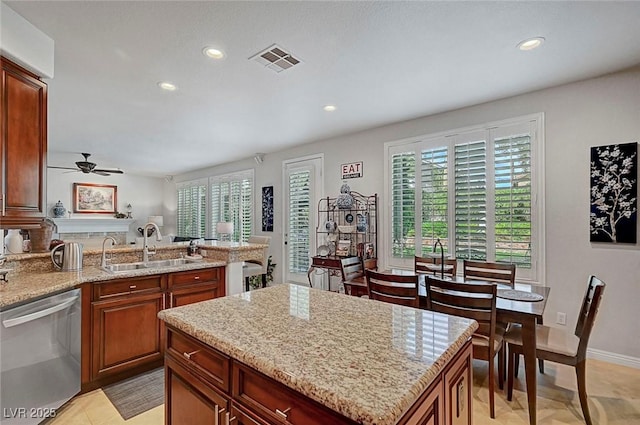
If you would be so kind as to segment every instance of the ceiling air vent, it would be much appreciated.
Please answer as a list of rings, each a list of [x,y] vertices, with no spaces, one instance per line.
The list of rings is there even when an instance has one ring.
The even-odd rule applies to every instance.
[[[266,67],[278,73],[291,68],[300,63],[301,61],[283,48],[275,44],[248,59],[253,60]]]

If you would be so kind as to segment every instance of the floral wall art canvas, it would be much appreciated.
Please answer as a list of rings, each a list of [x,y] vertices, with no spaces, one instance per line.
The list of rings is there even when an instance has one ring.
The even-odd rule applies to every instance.
[[[262,232],[273,232],[273,213],[274,215],[273,207],[273,186],[266,186],[262,188]]]
[[[638,143],[630,143],[601,146],[591,148],[591,158],[590,181],[591,185],[590,236],[591,242],[636,243],[637,236],[638,158]]]

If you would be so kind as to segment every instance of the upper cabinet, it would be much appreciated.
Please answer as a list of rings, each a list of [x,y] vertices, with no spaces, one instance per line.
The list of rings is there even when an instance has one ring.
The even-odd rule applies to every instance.
[[[0,228],[27,228],[39,224],[46,215],[46,169],[47,147],[47,85],[36,76],[3,57],[1,61],[2,73],[0,91],[1,95],[0,128],[1,139],[0,154],[0,175],[1,201]]]

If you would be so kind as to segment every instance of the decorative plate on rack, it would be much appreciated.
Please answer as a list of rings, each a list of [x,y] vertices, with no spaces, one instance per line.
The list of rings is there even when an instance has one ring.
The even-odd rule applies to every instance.
[[[329,255],[330,251],[329,247],[326,245],[320,245],[317,249],[317,255],[325,257]]]
[[[325,224],[325,228],[327,232],[335,232],[337,229],[337,224],[332,220],[328,220]]]
[[[368,225],[367,221],[367,215],[358,213],[357,216],[357,231],[362,232],[366,232],[367,230]]]
[[[353,222],[354,218],[352,214],[351,213],[347,213],[345,217],[345,221],[350,224]]]

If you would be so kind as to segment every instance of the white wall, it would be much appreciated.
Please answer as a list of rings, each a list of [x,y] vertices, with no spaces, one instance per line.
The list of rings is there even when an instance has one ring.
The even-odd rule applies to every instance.
[[[462,109],[368,130],[352,135],[321,141],[265,156],[263,164],[257,165],[251,159],[202,170],[176,177],[176,182],[255,167],[256,191],[256,230],[260,223],[260,187],[274,184],[275,220],[271,251],[277,264],[282,264],[282,160],[323,152],[325,160],[324,181],[326,195],[337,196],[341,185],[339,164],[354,161],[364,161],[364,178],[348,180],[352,189],[365,194],[383,194],[383,146],[386,142],[539,112],[545,113],[546,135],[545,174],[546,264],[545,284],[551,288],[544,323],[554,324],[558,310],[567,313],[569,329],[574,328],[589,274],[596,274],[608,284],[589,348],[602,351],[607,359],[640,367],[640,327],[637,322],[637,310],[640,303],[640,245],[593,244],[589,242],[589,176],[590,146],[640,141],[640,66],[632,70]],[[386,216],[386,199],[381,198],[380,213],[382,221]],[[384,246],[379,246],[380,256],[384,256]],[[276,272],[282,274],[282,266]]]
[[[132,208],[132,216],[136,221],[130,227],[127,239],[130,243],[139,235],[136,229],[144,225],[149,215],[163,215],[165,211],[164,201],[165,197],[165,179],[132,175],[125,170],[125,174],[120,175],[102,176],[94,174],[84,174],[80,172],[69,172],[59,169],[48,169],[47,176],[47,216],[53,217],[52,208],[59,199],[68,211],[73,211],[73,183],[89,183],[113,185],[117,185],[117,205],[118,211],[126,213],[126,205],[131,202]],[[82,159],[78,154],[62,154],[48,153],[48,165],[61,166],[73,166],[75,162]],[[72,217],[81,217],[85,218],[98,217],[105,217],[105,214],[72,214]],[[161,230],[163,234],[171,233],[171,227],[165,225]]]

